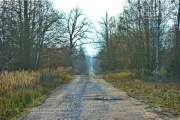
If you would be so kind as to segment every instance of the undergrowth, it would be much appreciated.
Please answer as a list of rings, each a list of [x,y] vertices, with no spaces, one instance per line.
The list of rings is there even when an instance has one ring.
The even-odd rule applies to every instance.
[[[42,96],[44,96],[57,87],[64,84],[68,82],[72,79],[72,73],[70,74],[71,69],[66,69],[60,68],[56,70],[54,70],[46,69],[38,71],[19,71],[9,72],[5,71],[0,74],[0,119],[3,120],[8,120],[12,118],[16,118],[16,117],[27,109],[37,104],[38,101],[44,97]]]
[[[112,84],[117,88],[125,91],[132,96],[138,99],[140,99],[147,103],[151,109],[164,113],[175,116],[180,116],[180,84],[176,84],[159,82],[153,82],[149,81],[149,82],[139,79],[136,78],[135,74],[134,74],[130,72],[123,72],[119,73],[107,73],[103,75],[103,76],[107,82],[109,82]],[[156,88],[155,86],[156,83]]]

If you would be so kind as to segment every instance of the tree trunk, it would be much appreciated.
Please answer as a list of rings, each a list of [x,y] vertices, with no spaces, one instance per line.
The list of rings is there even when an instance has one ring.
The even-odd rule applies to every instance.
[[[23,61],[24,65],[24,69],[30,69],[30,58],[31,60],[30,55],[31,43],[29,37],[29,26],[28,11],[28,1],[26,0],[24,0],[24,40],[23,38],[24,42],[24,63]]]
[[[179,32],[180,18],[180,0],[179,2],[179,6],[178,11],[177,20],[176,33],[176,52],[175,59],[179,60],[179,55],[180,51],[178,50],[180,50],[179,46],[180,48],[179,43]]]
[[[22,14],[21,1],[20,0],[18,1],[19,3],[19,14],[20,24],[19,28],[20,34],[19,40],[20,44],[20,50],[19,54],[20,62],[20,69],[24,68],[23,67],[24,62],[24,58],[23,55],[24,57],[23,52],[23,27]]]
[[[70,46],[69,55],[70,59],[69,57],[69,62],[70,66],[74,67],[73,66],[73,41],[72,34],[70,34]]]

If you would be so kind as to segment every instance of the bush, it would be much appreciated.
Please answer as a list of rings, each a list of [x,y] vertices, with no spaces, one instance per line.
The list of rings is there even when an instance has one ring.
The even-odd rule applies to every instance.
[[[168,67],[167,68],[167,73],[169,77],[179,77],[180,73],[180,60],[172,60]]]

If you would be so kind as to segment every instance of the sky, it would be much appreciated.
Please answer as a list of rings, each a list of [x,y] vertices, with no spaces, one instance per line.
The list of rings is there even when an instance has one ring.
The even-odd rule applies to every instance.
[[[53,0],[55,8],[57,8],[67,13],[68,12],[73,8],[77,6],[78,6],[82,9],[84,14],[88,16],[88,18],[94,21],[100,20],[103,16],[105,16],[106,11],[108,11],[110,17],[111,16],[116,15],[122,12],[124,2],[126,1],[124,0]]]
[[[105,18],[105,14],[107,10],[109,16],[115,16],[121,13],[123,9],[123,6],[125,2],[125,0],[53,0],[54,2],[54,7],[61,10],[62,11],[66,13],[67,13],[73,8],[77,6],[79,6],[84,14],[85,15],[94,23],[94,24],[96,28],[97,22],[101,21],[104,16]],[[92,45],[85,45],[86,49],[90,56],[94,56],[93,55],[96,51],[94,49]]]

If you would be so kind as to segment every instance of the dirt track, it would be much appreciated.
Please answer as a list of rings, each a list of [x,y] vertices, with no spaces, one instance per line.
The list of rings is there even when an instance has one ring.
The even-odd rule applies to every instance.
[[[74,78],[71,82],[65,85],[60,89],[57,90],[48,96],[39,106],[35,107],[29,111],[20,119],[25,120],[40,120],[38,119],[45,120],[134,120],[161,119],[157,115],[153,113],[148,109],[146,105],[130,97],[124,92],[114,88],[113,86],[107,83],[102,79],[101,79],[96,76],[93,77],[89,76],[79,75]]]

